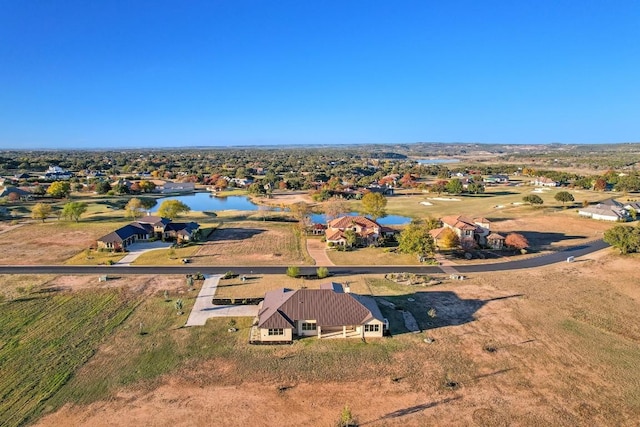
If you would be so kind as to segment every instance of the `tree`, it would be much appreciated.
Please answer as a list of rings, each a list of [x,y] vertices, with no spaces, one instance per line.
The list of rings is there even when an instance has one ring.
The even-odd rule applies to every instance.
[[[442,180],[435,182],[431,187],[431,192],[436,192],[439,196],[442,192],[446,191],[447,182]]]
[[[309,216],[311,212],[308,204],[304,202],[298,202],[290,205],[290,209],[295,218],[299,221],[301,225],[307,225],[309,220]]]
[[[109,182],[105,181],[101,181],[96,184],[95,191],[99,194],[104,194],[108,193],[111,189],[111,186]]]
[[[134,221],[138,217],[142,216],[145,210],[141,200],[137,198],[131,198],[125,206],[126,216],[131,217]]]
[[[64,205],[61,215],[65,219],[73,220],[78,223],[81,215],[87,211],[87,204],[83,202],[69,202]]]
[[[456,178],[454,178],[449,181],[446,185],[446,189],[447,193],[454,195],[458,195],[462,193],[463,191],[463,185],[460,179]]]
[[[324,209],[325,217],[327,221],[334,219],[347,214],[350,210],[347,203],[344,199],[336,197],[331,197],[324,205]]]
[[[440,244],[443,248],[450,249],[456,248],[456,247],[460,246],[460,241],[459,237],[455,231],[449,228],[447,228],[443,233],[439,240]]]
[[[605,191],[607,187],[607,183],[603,178],[600,178],[596,179],[593,186],[595,191]]]
[[[183,203],[178,200],[164,200],[158,210],[158,215],[166,218],[173,219],[183,213],[187,213],[191,210],[187,205]]]
[[[505,244],[509,247],[519,250],[525,249],[529,247],[529,243],[527,239],[521,234],[517,233],[509,233],[505,239]]]
[[[557,201],[562,202],[563,206],[567,202],[572,202],[575,200],[573,195],[570,193],[566,191],[559,191],[553,198]]]
[[[156,185],[154,182],[146,180],[142,180],[144,181],[140,181],[139,186],[141,191],[145,193],[147,193],[151,192],[156,189]]]
[[[155,199],[147,197],[142,197],[138,199],[141,201],[141,205],[144,210],[148,211],[157,205],[157,201]]]
[[[183,303],[182,299],[177,299],[175,302],[175,306],[178,315],[182,315],[183,313],[182,308],[183,310]]]
[[[469,193],[474,194],[481,194],[485,192],[485,188],[484,185],[478,182],[471,182],[473,183],[469,183],[467,189]]]
[[[361,201],[362,205],[362,213],[371,216],[374,220],[380,218],[386,216],[386,210],[387,200],[381,193],[369,192],[363,196]]]
[[[523,197],[523,201],[532,205],[540,205],[544,203],[544,202],[540,196],[533,194],[532,195],[528,195]]]
[[[429,232],[429,229],[427,225],[419,221],[413,221],[403,229],[398,238],[399,246],[399,250],[405,253],[416,254],[420,256],[433,254],[435,250],[435,244],[433,238]]]
[[[358,425],[358,421],[353,415],[351,410],[346,404],[341,412],[340,417],[337,423],[337,427],[354,427]]]
[[[56,181],[51,184],[47,190],[47,194],[48,194],[55,198],[63,198],[68,196],[71,190],[70,183],[65,181]]]
[[[356,244],[357,240],[357,236],[355,231],[351,229],[346,229],[343,234],[346,240],[346,244],[348,247],[352,247]]]
[[[626,254],[636,252],[640,252],[640,225],[634,228],[626,225],[617,225],[606,231],[605,231],[603,240],[620,251],[620,254]]]
[[[52,211],[51,205],[44,203],[37,203],[32,207],[31,215],[33,219],[40,219],[44,223],[46,219]]]

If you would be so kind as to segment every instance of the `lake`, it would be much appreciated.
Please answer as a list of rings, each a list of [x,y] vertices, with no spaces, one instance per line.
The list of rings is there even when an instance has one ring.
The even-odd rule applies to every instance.
[[[461,161],[458,159],[421,159],[416,161],[420,164],[424,164],[428,165],[443,164],[458,163]]]
[[[258,211],[258,205],[250,201],[248,197],[241,196],[216,197],[208,193],[202,193],[197,193],[178,196],[167,197],[158,199],[158,203],[155,207],[156,211],[160,204],[166,200],[177,200],[188,206],[193,211],[222,211],[226,210],[249,211]],[[397,215],[389,215],[376,221],[382,225],[407,225],[411,220],[411,218]],[[311,218],[314,223],[326,223],[324,214],[312,214]],[[264,206],[265,210],[280,211],[280,208]],[[357,212],[351,212],[347,215],[355,216],[360,214]]]

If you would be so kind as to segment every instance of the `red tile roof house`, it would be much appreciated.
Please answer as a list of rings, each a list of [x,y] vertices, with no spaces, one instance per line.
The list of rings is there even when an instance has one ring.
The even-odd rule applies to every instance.
[[[343,216],[329,221],[325,234],[327,244],[342,245],[346,245],[347,240],[344,234],[345,231],[350,229],[355,232],[357,240],[356,245],[362,246],[377,245],[379,238],[394,234],[397,230],[382,226],[375,221],[363,216]]]
[[[470,218],[460,215],[458,216],[449,216],[441,218],[443,227],[431,230],[430,233],[437,245],[445,230],[450,229],[456,233],[460,242],[460,246],[464,249],[470,249],[479,246],[487,246],[493,249],[503,249],[505,238],[497,233],[490,232],[490,221],[484,218]]]
[[[193,240],[199,228],[198,224],[194,222],[186,223],[173,222],[169,219],[155,216],[146,216],[140,219],[118,229],[98,239],[97,244],[98,248],[108,249],[117,251],[124,250],[131,244],[137,241],[145,241],[155,237],[181,242]]]
[[[252,328],[250,342],[254,344],[266,343],[271,344],[291,343],[295,337],[317,336],[319,338],[373,338],[382,337],[387,323],[373,298],[353,294],[344,291],[342,285],[336,283],[322,284],[320,289],[306,289],[292,290],[284,288],[267,292],[264,300],[259,307],[258,317]]]

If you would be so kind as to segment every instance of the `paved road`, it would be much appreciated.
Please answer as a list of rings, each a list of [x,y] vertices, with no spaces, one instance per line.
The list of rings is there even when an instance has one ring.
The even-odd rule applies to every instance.
[[[223,274],[227,271],[231,270],[238,274],[285,274],[288,266],[196,266],[192,265],[170,266],[123,266],[117,267],[107,266],[38,265],[28,266],[0,266],[0,274],[58,274],[62,275],[83,274],[105,275],[112,274],[144,274],[148,275],[169,274],[177,275],[198,273],[207,274]],[[570,256],[579,257],[608,247],[609,245],[600,239],[553,253],[516,261],[510,261],[498,263],[482,264],[456,265],[455,270],[462,274],[532,268],[565,261]],[[328,269],[333,275],[366,274],[381,274],[400,271],[412,273],[433,274],[447,273],[439,266],[333,266]],[[315,274],[317,266],[300,266],[301,274]]]
[[[200,326],[205,325],[207,320],[214,317],[253,317],[257,316],[258,310],[258,305],[213,305],[212,300],[214,296],[220,279],[223,275],[213,275],[209,276],[205,276],[205,280],[186,323],[186,326]]]

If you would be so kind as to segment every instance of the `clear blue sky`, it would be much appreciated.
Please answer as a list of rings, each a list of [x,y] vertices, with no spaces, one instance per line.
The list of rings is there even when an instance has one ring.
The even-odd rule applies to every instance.
[[[595,1],[589,0],[358,1],[280,0],[172,1],[0,0],[0,148],[134,147],[267,144],[441,142],[532,143],[595,143],[640,141],[640,0]]]

